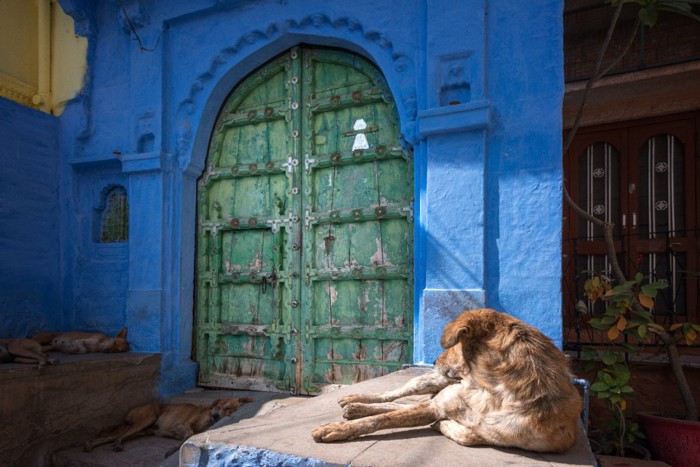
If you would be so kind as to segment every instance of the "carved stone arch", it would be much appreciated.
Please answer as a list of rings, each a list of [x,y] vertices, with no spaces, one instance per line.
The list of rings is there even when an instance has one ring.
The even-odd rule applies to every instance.
[[[407,55],[395,50],[393,43],[384,33],[367,29],[357,20],[347,17],[331,18],[322,14],[311,14],[299,20],[280,20],[265,27],[242,32],[232,44],[221,49],[212,60],[207,70],[203,71],[192,84],[185,97],[176,104],[175,141],[178,163],[182,170],[202,171],[210,134],[217,113],[225,97],[236,84],[256,68],[283,52],[301,43],[322,46],[340,47],[361,55],[374,62],[382,72],[396,101],[403,135],[409,143],[415,140],[416,96],[416,73],[414,61]],[[198,121],[197,129],[193,129],[193,121]]]

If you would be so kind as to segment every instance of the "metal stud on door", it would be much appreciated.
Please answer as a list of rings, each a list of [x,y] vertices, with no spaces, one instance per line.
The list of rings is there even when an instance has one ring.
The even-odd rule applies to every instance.
[[[296,48],[247,78],[224,104],[212,136],[206,171],[200,182],[197,269],[197,349],[201,385],[314,393],[327,384],[344,384],[388,373],[409,360],[412,352],[412,198],[413,188],[412,165],[398,144],[398,127],[392,100],[380,73],[371,64],[352,54],[329,50]]]

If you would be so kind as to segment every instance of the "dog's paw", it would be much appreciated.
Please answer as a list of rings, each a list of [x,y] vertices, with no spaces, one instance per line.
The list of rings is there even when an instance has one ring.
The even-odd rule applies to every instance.
[[[365,417],[369,415],[368,408],[367,404],[361,403],[356,403],[352,402],[354,403],[349,403],[343,406],[343,418],[349,420],[361,418]]]
[[[337,422],[320,426],[313,431],[312,434],[313,439],[317,442],[330,442],[353,439],[349,435],[343,422]]]
[[[349,404],[356,403],[367,403],[380,402],[381,400],[376,395],[368,394],[358,394],[354,395],[349,395],[341,398],[337,401],[342,408]]]

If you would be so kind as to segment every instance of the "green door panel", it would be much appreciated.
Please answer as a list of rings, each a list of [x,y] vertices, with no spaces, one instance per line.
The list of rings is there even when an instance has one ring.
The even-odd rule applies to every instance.
[[[212,134],[206,170],[199,183],[196,309],[196,342],[200,384],[206,386],[285,391],[313,394],[330,384],[348,384],[391,372],[411,360],[413,324],[413,259],[412,164],[399,145],[398,121],[393,101],[381,75],[370,63],[352,54],[334,50],[295,48],[251,75],[232,94],[222,108]]]

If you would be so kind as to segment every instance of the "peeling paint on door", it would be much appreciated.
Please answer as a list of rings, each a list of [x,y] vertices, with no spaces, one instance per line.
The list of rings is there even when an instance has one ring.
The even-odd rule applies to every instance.
[[[223,105],[212,136],[205,175],[200,179],[198,195],[197,314],[197,359],[200,365],[199,383],[204,386],[257,389],[312,394],[329,384],[346,384],[397,370],[411,358],[413,333],[412,195],[413,191],[412,164],[400,146],[396,110],[386,83],[376,67],[355,55],[334,50],[296,48],[274,60],[243,81]]]

